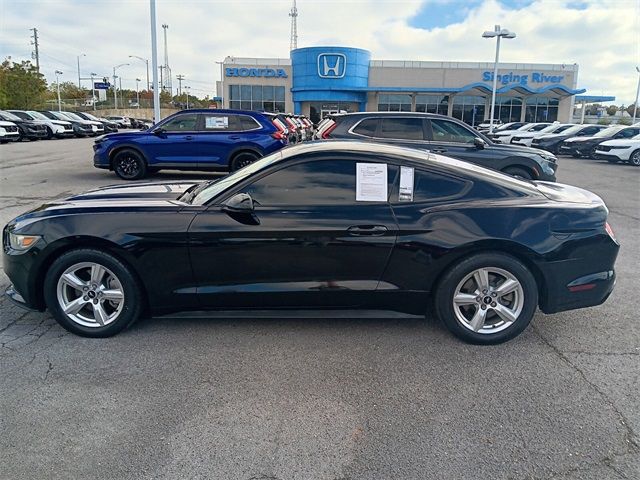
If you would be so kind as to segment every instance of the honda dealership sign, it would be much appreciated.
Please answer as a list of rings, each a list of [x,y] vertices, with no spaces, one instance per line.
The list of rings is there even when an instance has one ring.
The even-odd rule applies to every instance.
[[[322,78],[343,78],[346,71],[346,55],[341,53],[322,53],[317,56],[318,70],[318,75]]]

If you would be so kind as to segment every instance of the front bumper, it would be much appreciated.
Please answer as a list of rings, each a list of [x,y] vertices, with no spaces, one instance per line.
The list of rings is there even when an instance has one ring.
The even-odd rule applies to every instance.
[[[25,129],[22,133],[23,138],[32,139],[43,139],[47,137],[47,133],[46,129],[39,130],[31,129]]]
[[[15,133],[11,132],[13,133],[2,135],[4,136],[0,136],[0,142],[14,142],[19,140],[20,138],[18,134],[19,133]]]
[[[594,156],[595,159],[605,160],[626,161],[628,160],[628,155],[624,156],[625,158],[621,157],[620,154],[616,154],[612,151],[608,152],[604,152],[596,150]]]

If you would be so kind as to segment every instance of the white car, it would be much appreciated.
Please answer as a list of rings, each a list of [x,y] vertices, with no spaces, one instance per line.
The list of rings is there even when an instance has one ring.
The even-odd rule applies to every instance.
[[[131,128],[131,122],[129,118],[124,116],[108,116],[107,119],[112,122],[117,123],[120,128]]]
[[[8,110],[11,113],[25,120],[32,121],[36,123],[44,125],[47,129],[47,138],[50,139],[54,137],[61,138],[69,137],[73,136],[73,127],[71,123],[64,121],[51,119],[38,112],[34,111]]]
[[[627,162],[635,166],[640,167],[640,134],[628,139],[622,139],[610,140],[603,142],[596,147],[595,152],[595,157],[599,159],[604,159],[611,163],[623,162]]]
[[[528,131],[520,133],[514,136],[511,141],[512,144],[521,145],[531,147],[531,144],[534,138],[540,137],[544,135],[553,134],[558,134],[568,129],[575,124],[562,124],[558,122],[555,122],[543,129],[538,131]]]
[[[491,137],[496,143],[509,144],[513,138],[513,137],[525,132],[538,132],[544,129],[551,124],[548,122],[542,122],[538,123],[528,123],[521,127],[515,130],[494,131],[494,133]]]
[[[0,143],[4,144],[11,141],[19,141],[20,135],[17,125],[13,123],[8,121],[0,120]]]

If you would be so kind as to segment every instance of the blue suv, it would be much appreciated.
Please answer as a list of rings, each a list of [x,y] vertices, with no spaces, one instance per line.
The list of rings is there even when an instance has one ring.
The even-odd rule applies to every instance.
[[[140,179],[163,168],[183,170],[212,170],[227,169],[234,171],[254,161],[283,147],[287,144],[285,132],[266,115],[258,112],[251,111],[202,109],[181,111],[166,118],[148,130],[103,135],[95,140],[94,149],[94,167],[112,170],[121,178],[127,180],[135,180]]]

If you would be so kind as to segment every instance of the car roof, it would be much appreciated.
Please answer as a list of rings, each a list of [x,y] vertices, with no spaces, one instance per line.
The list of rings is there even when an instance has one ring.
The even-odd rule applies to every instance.
[[[369,116],[367,117],[376,116],[412,116],[428,118],[438,118],[447,119],[451,120],[453,118],[445,115],[422,112],[400,112],[378,111],[369,111],[367,112],[361,112],[339,113],[328,115],[328,117],[335,118],[342,118],[362,116]]]

